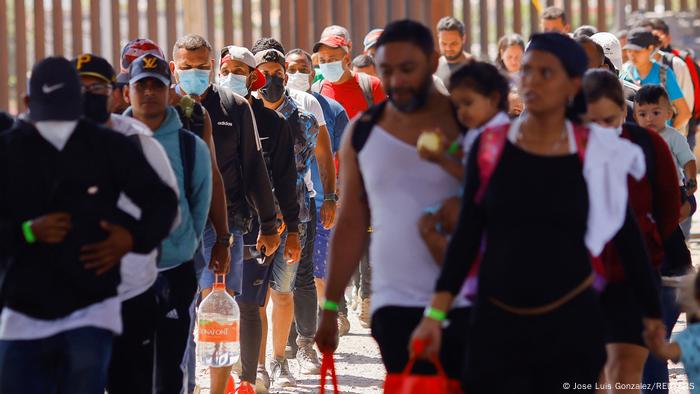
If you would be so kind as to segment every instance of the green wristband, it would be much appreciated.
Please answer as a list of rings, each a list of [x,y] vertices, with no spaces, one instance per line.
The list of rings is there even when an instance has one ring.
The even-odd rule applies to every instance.
[[[461,143],[458,141],[454,141],[449,147],[447,153],[452,156],[456,154],[460,150],[461,146]]]
[[[29,221],[25,221],[22,225],[22,229],[23,233],[25,239],[28,244],[32,244],[36,242],[36,238],[31,228],[32,222],[31,220],[27,220]]]
[[[323,310],[326,311],[338,312],[339,311],[339,307],[338,303],[330,300],[325,300],[323,304]]]
[[[441,322],[445,321],[447,317],[447,313],[444,311],[439,310],[431,307],[429,307],[425,309],[424,316],[425,317]]]

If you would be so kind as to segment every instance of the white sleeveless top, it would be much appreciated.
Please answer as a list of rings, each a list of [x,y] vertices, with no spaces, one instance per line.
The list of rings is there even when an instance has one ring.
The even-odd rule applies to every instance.
[[[429,304],[441,267],[437,265],[420,235],[418,227],[418,220],[428,208],[434,207],[449,198],[460,195],[460,183],[439,166],[421,159],[415,147],[398,139],[380,127],[375,125],[358,157],[359,167],[364,180],[370,211],[372,232],[369,257],[372,273],[372,313],[383,306],[424,307]],[[469,302],[460,296],[453,306],[468,306]]]

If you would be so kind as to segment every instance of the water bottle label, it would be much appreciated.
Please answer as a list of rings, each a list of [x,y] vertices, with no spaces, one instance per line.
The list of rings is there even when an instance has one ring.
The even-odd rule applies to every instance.
[[[229,324],[223,324],[213,321],[199,320],[198,325],[198,341],[203,342],[239,342],[239,333],[238,322],[233,322]]]

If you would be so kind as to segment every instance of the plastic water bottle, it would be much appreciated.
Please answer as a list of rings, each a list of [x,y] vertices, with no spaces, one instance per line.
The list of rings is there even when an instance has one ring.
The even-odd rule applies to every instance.
[[[211,367],[223,367],[233,365],[240,357],[239,327],[240,317],[240,311],[234,299],[226,292],[224,275],[217,274],[213,290],[201,303],[197,311],[197,358],[200,366]]]

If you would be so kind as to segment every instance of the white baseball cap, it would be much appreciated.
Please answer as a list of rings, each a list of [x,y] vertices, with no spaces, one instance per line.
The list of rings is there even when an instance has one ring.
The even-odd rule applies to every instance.
[[[622,54],[622,49],[620,43],[618,39],[614,34],[607,32],[600,32],[595,34],[591,38],[592,40],[603,48],[604,54],[613,64],[617,70],[621,70],[623,65]]]
[[[266,84],[266,79],[264,75],[256,66],[256,62],[255,57],[248,48],[236,46],[226,46],[221,50],[220,59],[220,64],[230,60],[240,61],[250,67],[257,74],[256,82],[251,86],[251,90],[257,90]]]

